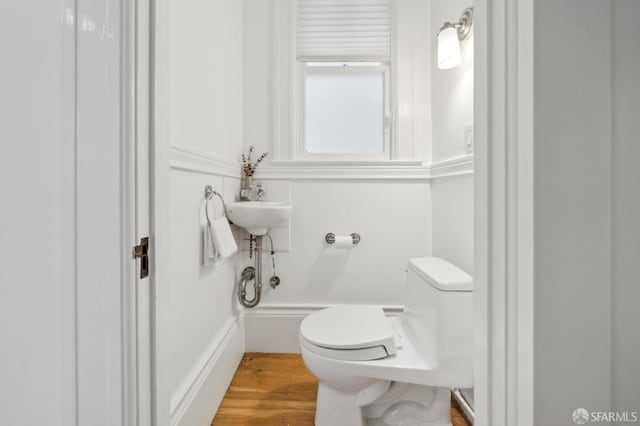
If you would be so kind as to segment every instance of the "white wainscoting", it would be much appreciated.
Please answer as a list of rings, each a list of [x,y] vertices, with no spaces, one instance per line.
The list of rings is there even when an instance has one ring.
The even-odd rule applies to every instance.
[[[165,319],[168,350],[167,375],[169,398],[169,426],[209,425],[214,416],[245,351],[244,323],[241,310],[235,300],[235,286],[238,279],[241,255],[205,267],[200,264],[200,230],[198,220],[198,210],[204,194],[204,185],[209,184],[222,193],[226,201],[233,201],[239,189],[240,164],[180,147],[171,147],[169,151],[169,181],[171,202],[169,207],[170,229],[169,235],[170,255],[170,273],[168,310]],[[235,230],[237,242],[241,238]]]
[[[473,241],[474,209],[474,198],[473,194],[474,180],[472,170],[462,172],[459,166],[455,166],[455,171],[434,178],[431,185],[432,203],[431,215],[432,221],[432,251],[434,256],[444,258],[458,266],[467,272],[473,275],[474,267],[474,245]]]
[[[308,305],[278,304],[266,305],[262,304],[253,309],[245,309],[246,345],[246,352],[278,353],[299,353],[298,332],[300,324],[305,317],[311,313],[334,305]],[[393,316],[399,315],[403,311],[403,306],[397,305],[383,306],[386,315]]]
[[[207,350],[194,366],[192,370],[171,397],[171,410],[170,425],[188,426],[209,424],[215,415],[231,381],[245,350],[245,335],[242,317],[230,319],[212,341]]]

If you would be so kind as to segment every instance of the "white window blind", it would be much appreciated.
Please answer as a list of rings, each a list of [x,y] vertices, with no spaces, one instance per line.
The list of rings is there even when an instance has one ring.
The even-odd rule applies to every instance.
[[[391,34],[391,13],[390,0],[297,0],[297,37],[296,44],[297,56],[300,61],[309,58],[324,58],[337,60],[370,59],[388,61],[390,56]]]

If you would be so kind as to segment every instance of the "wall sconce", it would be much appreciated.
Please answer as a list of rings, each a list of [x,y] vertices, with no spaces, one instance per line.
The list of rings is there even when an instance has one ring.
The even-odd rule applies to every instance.
[[[468,8],[464,10],[458,23],[446,22],[439,31],[437,37],[438,42],[437,59],[439,69],[449,69],[459,65],[462,61],[460,42],[467,39],[471,35],[473,8]]]

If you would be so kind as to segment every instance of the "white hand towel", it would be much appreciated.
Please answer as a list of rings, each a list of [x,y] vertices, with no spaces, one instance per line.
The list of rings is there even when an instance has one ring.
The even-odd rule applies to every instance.
[[[237,246],[228,221],[225,215],[224,209],[224,205],[220,208],[221,212],[220,214],[215,214],[215,219],[209,216],[213,240],[218,260],[222,260],[231,256],[237,251]]]
[[[200,210],[200,222],[202,237],[202,262],[205,266],[211,263],[216,258],[216,254],[211,227],[208,219],[207,218],[207,209],[211,212],[213,212],[213,207],[211,201],[203,200]]]
[[[237,250],[237,246],[227,219],[224,215],[216,219],[211,224],[211,229],[212,231],[214,244],[219,260],[227,258],[233,255]]]

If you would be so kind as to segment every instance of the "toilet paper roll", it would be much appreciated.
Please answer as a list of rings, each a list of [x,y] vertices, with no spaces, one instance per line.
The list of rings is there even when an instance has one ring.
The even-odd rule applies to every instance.
[[[335,236],[335,240],[334,247],[342,249],[347,248],[352,248],[353,246],[353,238],[349,235],[345,235],[347,236]]]

